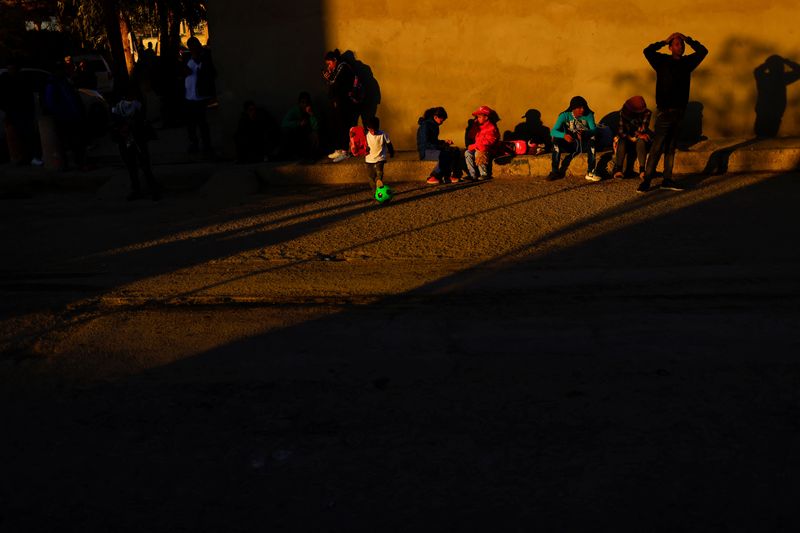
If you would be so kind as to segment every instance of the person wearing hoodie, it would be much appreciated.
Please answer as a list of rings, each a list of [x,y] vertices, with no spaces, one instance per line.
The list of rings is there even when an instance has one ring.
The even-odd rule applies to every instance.
[[[417,147],[420,160],[438,161],[426,181],[430,184],[452,183],[459,182],[461,171],[458,167],[456,154],[461,151],[453,146],[453,140],[439,140],[439,129],[441,125],[448,117],[446,110],[442,107],[435,107],[426,110],[418,120],[417,141]]]
[[[553,140],[552,162],[551,171],[547,178],[550,181],[564,177],[573,157],[580,153],[586,153],[588,161],[586,179],[590,181],[600,181],[600,177],[594,173],[596,161],[595,136],[597,129],[593,113],[585,99],[581,96],[574,96],[570,101],[569,107],[558,115],[554,125],[551,129],[551,133]],[[562,162],[561,158],[561,152],[567,153]]]
[[[638,95],[628,98],[619,113],[620,117],[617,134],[614,139],[615,155],[613,178],[624,178],[626,156],[635,152],[638,162],[639,177],[644,180],[647,153],[652,136],[649,126],[652,113],[647,107],[643,97]],[[630,167],[634,165],[631,160]]]
[[[500,120],[498,114],[487,106],[481,106],[472,113],[476,125],[474,142],[468,145],[464,155],[470,181],[475,180],[486,180],[491,179],[492,161],[500,144],[500,134],[496,122]]]

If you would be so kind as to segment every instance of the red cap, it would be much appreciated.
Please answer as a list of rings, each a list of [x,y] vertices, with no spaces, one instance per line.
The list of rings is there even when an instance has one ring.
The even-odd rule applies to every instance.
[[[475,110],[472,114],[473,116],[484,115],[488,117],[491,116],[492,112],[491,108],[487,106],[480,106],[479,108]]]

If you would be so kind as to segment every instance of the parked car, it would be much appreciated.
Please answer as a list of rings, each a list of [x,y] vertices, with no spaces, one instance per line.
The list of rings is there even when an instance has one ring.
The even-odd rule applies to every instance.
[[[97,91],[104,95],[110,94],[113,90],[113,74],[108,64],[103,56],[96,54],[84,54],[82,55],[72,55],[72,63],[76,66],[82,61],[86,61],[89,70],[94,73],[97,81]]]

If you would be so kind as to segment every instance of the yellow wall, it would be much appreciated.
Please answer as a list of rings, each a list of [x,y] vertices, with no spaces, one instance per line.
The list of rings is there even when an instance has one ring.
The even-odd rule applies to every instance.
[[[417,118],[425,108],[443,104],[451,117],[443,126],[442,136],[460,140],[468,114],[481,103],[495,108],[501,117],[500,130],[513,129],[528,108],[539,109],[548,127],[574,94],[584,96],[599,117],[618,109],[627,97],[640,93],[654,109],[654,74],[641,53],[645,46],[678,30],[699,40],[711,51],[693,76],[691,99],[703,103],[703,133],[710,137],[752,136],[756,95],[753,69],[774,53],[800,62],[796,1],[780,0],[757,2],[673,0],[656,4],[648,1],[588,1],[525,3],[518,0],[445,2],[429,0],[373,0],[361,4],[348,0],[277,2],[269,0],[241,0],[234,3],[212,2],[210,8],[211,43],[221,76],[219,83],[228,128],[233,124],[242,100],[255,97],[279,119],[301,90],[310,90],[318,105],[325,106],[325,88],[321,80],[322,55],[329,49],[352,50],[358,60],[369,66],[380,88],[381,101],[377,113],[399,149],[413,149]],[[788,103],[779,134],[800,135],[800,81],[788,87]]]

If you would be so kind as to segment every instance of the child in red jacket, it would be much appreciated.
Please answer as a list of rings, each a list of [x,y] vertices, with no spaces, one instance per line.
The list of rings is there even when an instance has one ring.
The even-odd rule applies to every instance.
[[[465,155],[466,163],[470,180],[486,180],[491,179],[492,161],[500,143],[500,133],[495,123],[500,119],[495,112],[487,106],[482,106],[472,113],[475,118],[477,129],[474,143],[468,145]]]

